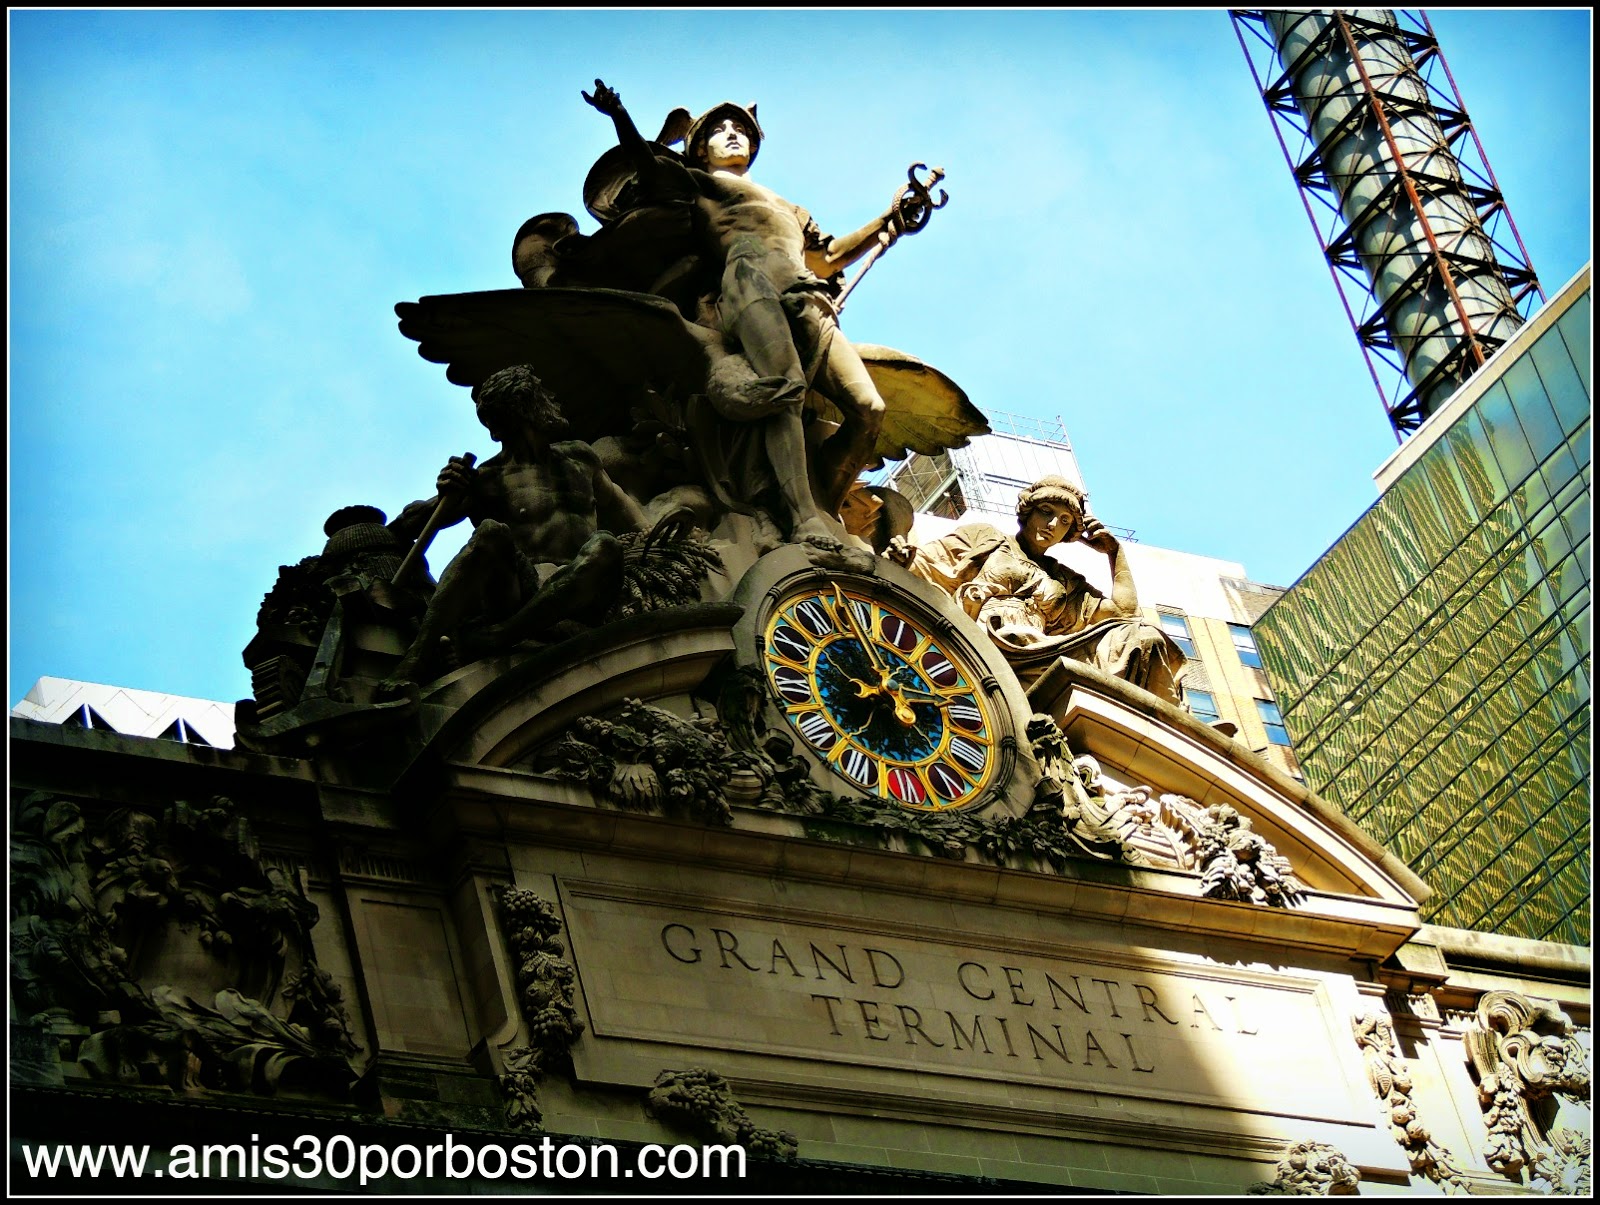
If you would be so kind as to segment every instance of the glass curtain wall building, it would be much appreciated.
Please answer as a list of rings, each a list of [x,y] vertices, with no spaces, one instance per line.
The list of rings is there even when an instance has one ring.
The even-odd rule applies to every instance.
[[[1398,451],[1377,475],[1383,495],[1254,626],[1253,634],[1308,784],[1406,860],[1436,891],[1422,915],[1435,924],[1588,946],[1590,937],[1590,835],[1591,275],[1587,267]]]

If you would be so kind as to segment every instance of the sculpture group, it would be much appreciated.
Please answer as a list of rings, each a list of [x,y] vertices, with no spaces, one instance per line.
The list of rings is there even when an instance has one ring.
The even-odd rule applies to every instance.
[[[522,288],[424,298],[396,306],[401,331],[471,393],[480,421],[501,450],[483,462],[457,455],[440,470],[432,497],[408,504],[391,523],[374,507],[347,508],[329,520],[327,549],[280,573],[246,657],[257,691],[240,713],[240,740],[263,749],[312,745],[333,734],[359,735],[412,709],[426,684],[462,664],[566,637],[652,605],[679,605],[721,596],[755,556],[792,542],[823,558],[887,557],[953,595],[1028,682],[1061,655],[1088,662],[1178,703],[1182,655],[1160,631],[1141,621],[1123,549],[1071,484],[1047,478],[1022,494],[1015,536],[978,524],[917,548],[907,543],[912,508],[893,490],[861,480],[886,460],[959,448],[989,428],[982,415],[949,378],[905,353],[850,342],[838,322],[843,298],[890,246],[923,228],[948,197],[934,188],[944,173],[914,164],[886,209],[846,236],[827,236],[806,211],[751,178],[764,137],[754,107],[724,101],[694,119],[674,109],[653,142],[643,138],[616,91],[598,80],[582,100],[613,123],[617,144],[598,158],[583,184],[584,206],[600,227],[585,235],[571,213],[542,212],[517,230],[511,258]],[[1113,587],[1105,597],[1049,553],[1075,540],[1106,554]],[[468,519],[473,534],[434,582],[423,557],[436,532]]]
[[[704,532],[715,533],[731,513],[746,518],[725,531],[767,547],[794,541],[831,549],[853,543],[839,518],[862,470],[913,450],[932,453],[963,445],[988,425],[959,388],[936,371],[903,353],[851,343],[837,320],[846,269],[923,227],[939,204],[914,167],[886,210],[847,236],[827,236],[805,210],[754,181],[749,171],[763,144],[755,109],[725,101],[691,122],[685,109],[673,112],[655,141],[645,141],[615,91],[599,80],[583,99],[614,124],[618,144],[597,161],[584,184],[585,206],[601,227],[587,236],[570,213],[542,213],[523,225],[513,244],[513,262],[523,289],[426,298],[397,306],[402,332],[417,340],[423,357],[447,363],[450,380],[477,388],[496,371],[525,364],[544,384],[572,425],[571,438],[592,444],[608,473],[647,509],[686,506]]]
[[[918,164],[883,213],[839,239],[749,177],[763,138],[753,104],[671,113],[653,143],[641,137],[615,91],[598,81],[583,99],[616,129],[582,189],[596,234],[563,212],[532,217],[513,241],[518,288],[401,304],[401,327],[469,393],[492,450],[449,457],[428,492],[395,515],[358,503],[329,515],[321,551],[279,571],[244,655],[255,693],[236,714],[245,754],[88,732],[26,737],[12,820],[13,1084],[51,1142],[103,1119],[222,1136],[246,1122],[394,1139],[460,1131],[478,1151],[475,1186],[495,1180],[480,1156],[506,1138],[695,1139],[766,1162],[776,1185],[885,1182],[958,1137],[972,1167],[1005,1169],[1031,1129],[1049,1177],[1126,1192],[1141,1184],[1236,1189],[1276,1144],[1284,1156],[1251,1195],[1357,1195],[1362,1183],[1472,1193],[1496,1186],[1591,1196],[1587,998],[1560,947],[1530,958],[1501,937],[1418,929],[1418,882],[1304,791],[1171,712],[1183,697],[1184,654],[1140,609],[1127,551],[1071,480],[1044,476],[1020,492],[1012,524],[970,523],[915,540],[909,500],[861,475],[879,460],[959,446],[986,425],[954,383],[912,357],[845,339],[838,311],[865,271],[945,202]],[[792,1166],[801,1139],[759,1122],[792,1114],[812,1141],[841,1110],[881,1152]],[[1081,1025],[1098,1002],[1099,987],[1132,1065]],[[434,578],[427,561],[438,533],[467,524],[467,540]],[[693,918],[718,948],[669,945],[672,916]],[[1571,1005],[1524,995],[1524,970]],[[1358,1003],[1342,1053],[1325,1040]],[[1068,566],[1101,559],[1103,590]],[[1285,1070],[1263,1089],[1251,1074],[1276,1057]],[[697,1060],[738,1055],[731,1080]],[[808,941],[815,981],[788,956]],[[1359,1058],[1372,1092],[1350,1092]],[[733,1093],[757,1085],[753,1117]],[[1074,1099],[1108,1104],[1075,1120]],[[1322,1139],[1345,1136],[1359,1165]],[[1083,1153],[1058,1163],[1059,1137]]]

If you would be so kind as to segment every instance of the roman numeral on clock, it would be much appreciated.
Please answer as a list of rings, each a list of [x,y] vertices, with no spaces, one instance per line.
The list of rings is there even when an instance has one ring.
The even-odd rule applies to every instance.
[[[986,751],[961,737],[956,737],[950,743],[949,750],[952,757],[962,766],[974,773],[981,772],[986,762]]]
[[[950,704],[948,708],[948,713],[950,717],[957,725],[970,731],[978,731],[982,726],[982,715],[978,708],[971,703],[957,701]]]
[[[958,775],[943,764],[936,764],[928,769],[928,777],[936,792],[943,798],[954,799],[965,791],[966,784]]]
[[[896,799],[911,803],[920,803],[924,801],[926,793],[916,775],[910,771],[902,768],[895,768],[888,772],[887,780],[890,792]]]
[[[788,667],[778,666],[771,671],[774,685],[783,698],[791,702],[810,702],[813,698],[811,685],[805,676]]]
[[[838,738],[838,733],[819,712],[810,712],[796,717],[796,723],[805,739],[818,749],[825,750],[830,749]]]
[[[936,648],[931,650],[922,659],[922,669],[937,685],[945,687],[952,686],[960,679],[954,665]]]
[[[844,753],[841,759],[841,767],[848,777],[865,786],[875,785],[874,765],[870,758],[860,750],[850,747]]]
[[[795,606],[795,616],[804,628],[813,635],[820,637],[836,629],[832,618],[825,607],[815,599],[808,599]]]
[[[774,647],[779,654],[793,660],[803,662],[807,660],[811,647],[791,628],[780,625],[774,630],[772,639]]]

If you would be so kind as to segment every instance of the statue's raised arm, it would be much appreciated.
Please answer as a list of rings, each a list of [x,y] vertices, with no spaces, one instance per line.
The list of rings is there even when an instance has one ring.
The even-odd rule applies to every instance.
[[[594,83],[594,93],[581,92],[583,99],[599,112],[611,118],[615,127],[619,144],[632,161],[635,170],[643,174],[652,174],[655,169],[655,156],[635,125],[623,104],[619,93],[597,78]]]

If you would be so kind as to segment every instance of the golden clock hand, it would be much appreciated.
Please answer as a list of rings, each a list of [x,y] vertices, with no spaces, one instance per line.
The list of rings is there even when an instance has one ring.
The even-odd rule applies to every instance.
[[[833,583],[835,593],[836,609],[842,610],[846,622],[877,671],[880,679],[879,686],[873,687],[852,678],[852,683],[858,688],[858,698],[866,698],[880,693],[892,700],[895,718],[903,726],[910,727],[916,723],[916,714],[899,693],[902,688],[893,679],[898,671],[885,665],[874,643],[864,632],[848,598],[837,583]]]
[[[833,583],[835,592],[836,608],[843,611],[846,622],[857,639],[862,645],[874,667],[883,678],[886,686],[888,673],[872,641],[868,639],[862,630],[847,597],[837,583]]]
[[[847,679],[851,685],[855,687],[857,692],[857,698],[863,699],[887,693],[883,685],[874,685],[851,677]]]
[[[897,693],[892,696],[895,702],[894,713],[896,718],[903,726],[908,727],[914,726],[916,722],[916,716],[910,705]]]
[[[898,685],[897,688],[902,697],[913,696],[919,696],[919,701],[941,708],[947,706],[955,700],[953,698],[926,691],[913,687]]]
[[[845,732],[846,738],[854,738],[864,731],[870,726],[877,713],[874,709],[874,713],[861,725],[855,729]]]

